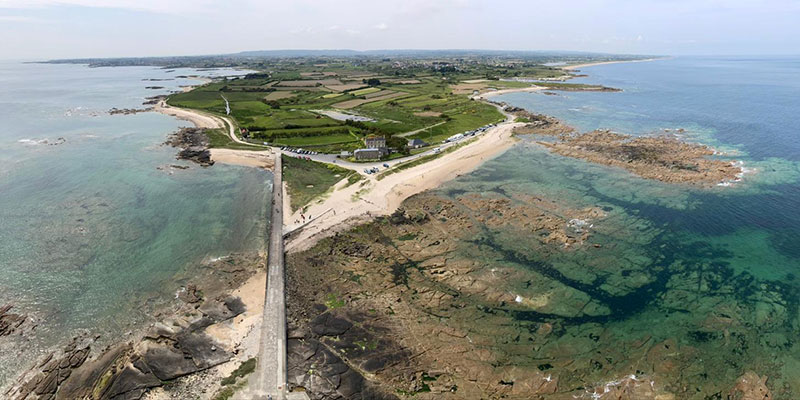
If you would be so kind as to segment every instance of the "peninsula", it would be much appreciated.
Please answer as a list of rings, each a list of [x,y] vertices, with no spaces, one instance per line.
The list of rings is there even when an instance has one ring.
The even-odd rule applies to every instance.
[[[170,137],[168,143],[181,149],[177,156],[205,166],[221,163],[275,170],[273,222],[271,248],[286,253],[286,294],[264,290],[283,286],[283,257],[248,261],[252,266],[235,276],[238,283],[214,289],[213,298],[200,296],[197,286],[184,295],[181,313],[143,332],[135,343],[109,349],[85,365],[91,341],[81,337],[10,392],[22,399],[50,394],[50,381],[63,374],[71,377],[55,389],[80,396],[90,392],[148,399],[197,395],[199,391],[215,393],[214,398],[378,398],[524,398],[527,394],[555,394],[580,383],[581,377],[555,379],[548,363],[494,366],[500,358],[515,357],[513,349],[496,341],[517,331],[503,328],[508,316],[487,317],[486,329],[467,330],[468,306],[487,311],[490,304],[515,305],[514,312],[553,313],[550,297],[526,298],[493,288],[492,280],[517,278],[513,270],[487,271],[464,255],[451,257],[457,242],[484,235],[473,223],[504,230],[537,233],[530,246],[556,251],[603,247],[593,239],[591,224],[608,216],[602,207],[574,208],[549,198],[525,196],[467,196],[451,199],[427,193],[506,151],[524,134],[559,138],[538,143],[561,155],[621,168],[648,179],[707,187],[736,180],[742,170],[729,161],[713,160],[711,148],[670,137],[634,138],[602,131],[580,134],[555,119],[492,101],[494,96],[515,92],[618,92],[611,87],[563,82],[575,76],[572,66],[554,67],[521,57],[436,58],[270,58],[237,66],[254,70],[243,77],[216,79],[149,102],[153,110],[193,123]],[[574,316],[600,317],[614,311],[600,302],[577,298],[566,306]],[[531,343],[545,342],[555,327],[541,319],[524,339]],[[670,398],[664,388],[652,386],[650,390],[626,392],[629,398]],[[209,62],[201,60],[169,60],[170,68]],[[619,60],[566,60],[579,66]],[[126,65],[124,61],[97,60],[96,65]],[[271,334],[274,320],[289,333]],[[276,383],[273,368],[286,369],[279,377]],[[439,327],[439,318],[452,321]],[[188,355],[178,364],[179,352]],[[266,366],[262,360],[279,360]]]

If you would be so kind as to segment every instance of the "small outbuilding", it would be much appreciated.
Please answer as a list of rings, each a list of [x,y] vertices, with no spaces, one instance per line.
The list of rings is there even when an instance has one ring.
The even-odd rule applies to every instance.
[[[421,139],[412,139],[408,141],[408,147],[414,149],[420,148],[423,147],[428,146],[428,143],[427,143]]]

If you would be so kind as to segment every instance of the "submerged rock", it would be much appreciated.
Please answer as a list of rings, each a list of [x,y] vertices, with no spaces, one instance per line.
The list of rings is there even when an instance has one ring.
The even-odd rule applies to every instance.
[[[773,398],[769,389],[766,385],[767,377],[761,377],[753,371],[748,371],[739,378],[733,388],[728,395],[728,399],[733,400],[770,400]]]

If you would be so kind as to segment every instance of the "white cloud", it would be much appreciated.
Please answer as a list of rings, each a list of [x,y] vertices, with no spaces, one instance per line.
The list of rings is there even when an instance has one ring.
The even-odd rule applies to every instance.
[[[388,25],[385,23],[381,23],[374,26],[374,28],[378,30],[384,30],[388,29]]]
[[[196,1],[186,0],[73,0],[0,0],[0,8],[13,9],[37,9],[62,6],[73,6],[99,8],[125,9],[129,10],[171,14],[176,14],[196,12],[207,12],[213,10],[213,0],[200,0]]]

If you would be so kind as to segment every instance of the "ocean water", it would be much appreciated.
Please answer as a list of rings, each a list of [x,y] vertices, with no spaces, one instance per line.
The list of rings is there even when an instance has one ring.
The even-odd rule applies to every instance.
[[[557,200],[567,208],[601,207],[607,216],[592,222],[592,245],[563,250],[515,232],[487,229],[483,236],[463,242],[464,257],[483,257],[476,248],[488,249],[483,256],[487,266],[516,268],[530,277],[506,283],[504,289],[525,299],[549,299],[537,305],[493,305],[489,313],[509,316],[523,336],[549,323],[553,333],[545,338],[532,338],[527,351],[500,341],[494,345],[515,365],[530,365],[559,378],[559,387],[591,395],[591,387],[634,375],[682,399],[724,399],[738,377],[748,370],[766,376],[775,399],[800,399],[800,161],[800,58],[675,58],[651,62],[603,65],[584,69],[588,77],[575,80],[621,88],[621,93],[559,93],[558,97],[532,93],[508,94],[494,98],[531,111],[555,116],[584,131],[602,128],[638,135],[683,128],[685,139],[705,143],[731,153],[753,171],[731,187],[695,189],[641,179],[625,171],[551,154],[528,137],[508,152],[438,190],[445,197],[477,192],[487,196],[523,194]]]
[[[175,160],[176,149],[162,145],[169,133],[188,123],[159,114],[107,115],[109,108],[141,108],[145,97],[166,93],[197,81],[177,76],[194,75],[208,76],[241,74],[231,70],[168,70],[147,67],[91,68],[80,65],[54,65],[5,62],[0,65],[0,275],[0,304],[14,304],[14,311],[28,314],[38,326],[23,343],[17,336],[0,338],[0,387],[53,346],[83,331],[103,335],[103,340],[112,341],[150,318],[148,312],[169,302],[181,285],[186,283],[206,260],[231,253],[258,251],[263,248],[271,179],[268,172],[248,168],[220,165],[204,168],[188,162]],[[169,168],[179,164],[189,169]],[[145,87],[163,86],[162,90]]]

